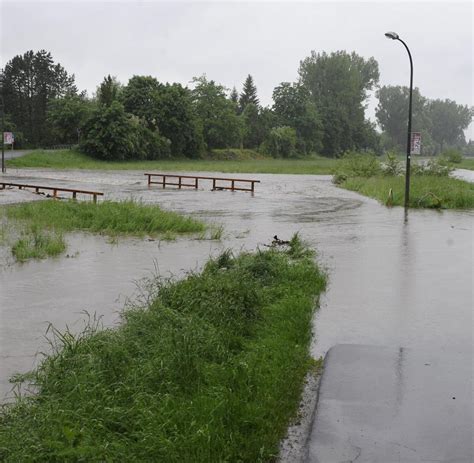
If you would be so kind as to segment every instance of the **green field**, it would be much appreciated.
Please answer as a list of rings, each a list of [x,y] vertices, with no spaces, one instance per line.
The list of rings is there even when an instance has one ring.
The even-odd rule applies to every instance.
[[[5,463],[30,462],[202,462],[272,462],[278,454],[278,445],[292,419],[296,417],[305,375],[319,365],[309,355],[313,313],[319,296],[326,286],[326,276],[316,265],[313,258],[295,237],[288,251],[267,250],[233,257],[229,251],[209,262],[200,274],[191,274],[180,282],[150,280],[152,298],[147,306],[130,307],[123,314],[123,323],[116,329],[100,330],[93,324],[81,334],[55,332],[59,347],[32,373],[22,378],[36,385],[38,393],[4,406],[0,413],[0,460]]]
[[[231,173],[258,173],[289,174],[331,174],[338,160],[321,157],[314,157],[306,159],[254,159],[232,160],[177,160],[155,161],[139,161],[117,162],[97,160],[74,150],[64,150],[48,151],[36,150],[22,157],[7,161],[7,167],[24,168],[84,169],[105,170],[123,170],[186,171],[201,171]]]

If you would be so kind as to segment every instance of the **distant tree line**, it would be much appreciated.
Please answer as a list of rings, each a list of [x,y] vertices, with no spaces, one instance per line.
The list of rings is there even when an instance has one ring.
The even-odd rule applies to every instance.
[[[340,51],[328,54],[312,52],[310,56],[301,61],[296,82],[283,82],[274,89],[272,107],[261,106],[253,76],[247,75],[240,94],[235,87],[230,90],[203,75],[194,78],[189,88],[177,83],[162,83],[156,77],[135,75],[124,85],[110,75],[105,77],[92,97],[77,89],[74,76],[53,60],[51,53],[42,50],[38,52],[29,51],[10,60],[0,72],[0,84],[5,106],[7,130],[15,131],[17,144],[26,147],[42,147],[60,144],[77,144],[85,152],[101,159],[161,159],[175,157],[198,158],[211,150],[221,148],[249,148],[277,157],[305,156],[315,153],[336,157],[350,150],[368,150],[378,153],[388,149],[404,149],[406,138],[408,91],[405,87],[378,87],[379,76],[378,63],[374,58],[364,59],[356,54]],[[413,110],[413,130],[422,132],[425,153],[432,154],[450,147],[465,147],[464,131],[472,121],[473,109],[448,100],[427,100],[415,88]],[[365,116],[368,93],[375,89],[379,102],[376,115],[382,133]]]

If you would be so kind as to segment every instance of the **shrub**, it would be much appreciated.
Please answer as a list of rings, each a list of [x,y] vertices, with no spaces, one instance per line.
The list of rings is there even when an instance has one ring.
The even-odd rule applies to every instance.
[[[403,171],[403,167],[400,161],[397,157],[396,153],[392,152],[387,152],[387,158],[383,165],[383,171],[385,175],[390,176],[396,176],[400,175]]]
[[[139,119],[126,113],[122,104],[115,101],[109,106],[99,106],[85,124],[83,129],[84,137],[80,147],[85,153],[100,159],[107,160],[154,159],[167,158],[170,154],[169,141],[160,136],[157,132],[144,127]]]
[[[436,176],[440,177],[447,176],[452,172],[453,168],[449,163],[445,163],[442,159],[431,159],[425,163],[413,163],[411,166],[411,174],[417,176]]]
[[[382,167],[380,162],[374,154],[367,153],[347,152],[341,159],[336,169],[335,174],[333,179],[334,183],[340,184],[349,178],[356,177],[363,177],[367,178],[375,176],[382,172]]]
[[[267,152],[274,157],[281,157],[286,158],[294,156],[296,153],[296,144],[297,138],[295,129],[287,126],[280,127],[272,128],[263,145],[263,150]]]
[[[445,160],[450,163],[454,163],[457,164],[461,163],[463,158],[462,154],[459,150],[455,149],[448,149],[441,153],[440,158]]]

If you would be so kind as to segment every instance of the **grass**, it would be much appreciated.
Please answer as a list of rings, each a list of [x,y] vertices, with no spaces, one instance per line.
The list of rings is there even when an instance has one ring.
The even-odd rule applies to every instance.
[[[458,164],[457,163],[456,168],[460,168],[465,169],[474,170],[474,157],[468,158],[464,157],[460,164]]]
[[[417,208],[469,209],[474,208],[474,184],[448,177],[426,176],[412,176],[410,184],[410,207]],[[404,205],[405,178],[402,176],[376,176],[371,178],[359,177],[352,177],[342,182],[340,186],[350,190],[355,191],[367,196],[374,198],[387,205],[396,205],[400,206]],[[388,194],[392,189],[392,197]]]
[[[331,174],[338,160],[322,157],[314,157],[306,159],[255,159],[231,160],[177,160],[155,161],[134,161],[122,162],[100,161],[73,150],[66,150],[48,151],[38,150],[19,158],[7,161],[7,167],[24,168],[84,169],[99,170],[145,170],[168,171],[203,171],[229,173],[315,174]]]
[[[152,235],[174,236],[178,234],[203,232],[206,228],[205,224],[192,218],[183,216],[171,211],[165,211],[155,205],[147,205],[131,201],[116,202],[106,201],[96,204],[89,202],[47,200],[8,206],[5,212],[8,218],[33,224],[34,226],[48,229],[52,227],[59,231],[66,232],[77,230],[98,233],[102,233],[113,236],[122,234],[139,236]]]
[[[311,336],[311,322],[317,297],[325,289],[326,277],[295,238],[289,251],[266,250],[234,257],[229,251],[209,262],[201,273],[192,273],[180,282],[151,281],[146,306],[131,307],[124,311],[122,324],[116,329],[98,330],[93,326],[80,334],[56,333],[57,349],[34,373],[25,376],[37,386],[37,395],[20,398],[13,405],[5,405],[0,413],[0,460],[6,462],[100,462],[105,461],[150,462],[253,462],[274,461],[278,453],[278,443],[284,436],[289,423],[296,415],[305,375],[313,366],[308,349]]]
[[[41,230],[36,226],[32,226],[27,232],[23,233],[22,237],[16,240],[12,247],[12,253],[17,261],[24,262],[30,259],[43,259],[52,256],[56,256],[64,252],[66,248],[66,244],[62,234],[55,232],[45,232]]]

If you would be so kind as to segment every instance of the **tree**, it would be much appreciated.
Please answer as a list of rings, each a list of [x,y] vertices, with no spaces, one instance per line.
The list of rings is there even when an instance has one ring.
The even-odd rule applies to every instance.
[[[408,111],[409,103],[409,88],[401,86],[382,86],[376,93],[379,103],[376,109],[376,117],[379,124],[384,133],[388,136],[390,143],[389,148],[394,148],[402,151],[406,151],[407,139]],[[421,94],[418,88],[414,88],[412,96],[412,132],[422,132],[423,145],[425,152],[430,143],[430,127],[431,123],[426,109],[428,101]]]
[[[238,145],[241,139],[242,126],[241,121],[235,112],[234,105],[231,100],[226,97],[226,89],[220,85],[211,80],[210,81],[204,76],[193,79],[195,87],[192,93],[195,111],[200,121],[203,137],[208,149],[234,147]]]
[[[84,125],[84,136],[80,147],[85,153],[103,160],[116,160],[120,161],[132,159],[156,159],[169,157],[170,152],[169,147],[170,142],[159,135],[157,131],[150,130],[142,124],[139,118],[126,113],[122,104],[114,100],[110,105],[99,105]]]
[[[274,128],[271,130],[264,144],[264,150],[274,157],[282,157],[287,158],[296,155],[296,130],[290,127],[284,126]]]
[[[322,153],[326,155],[335,156],[352,149],[361,149],[366,148],[366,141],[361,139],[361,134],[365,133],[365,103],[368,93],[378,81],[379,77],[378,64],[374,58],[365,59],[354,53],[350,54],[344,51],[340,51],[329,54],[312,51],[310,56],[301,61],[299,71],[300,83],[309,93],[321,117],[323,124],[323,146]]]
[[[239,99],[240,111],[243,112],[248,104],[253,104],[259,108],[259,100],[257,96],[257,90],[252,77],[249,73],[243,85],[243,89]]]
[[[442,152],[446,145],[452,147],[457,145],[464,146],[466,143],[464,134],[464,130],[467,129],[471,122],[474,114],[474,108],[468,106],[459,105],[454,101],[448,99],[444,100],[437,99],[429,101],[426,109],[431,122],[431,135],[434,141],[437,145],[437,149]]]
[[[199,157],[203,150],[203,141],[198,121],[193,106],[192,95],[189,89],[183,87],[179,84],[160,84],[157,79],[150,76],[134,76],[129,81],[121,95],[125,110],[141,118],[149,129],[158,130],[160,134],[171,141],[171,153],[175,156],[184,156],[192,158]]]
[[[230,94],[230,98],[233,103],[238,107],[239,97],[236,87],[234,86]]]
[[[54,140],[60,143],[71,144],[78,143],[82,127],[92,112],[93,106],[92,102],[87,99],[85,94],[78,95],[74,94],[69,94],[62,98],[58,98],[51,101],[48,106],[47,115],[47,120],[51,128]]]
[[[278,120],[279,125],[291,127],[295,129],[297,137],[297,145],[298,151],[304,154],[320,150],[322,146],[323,127],[321,118],[312,99],[307,89],[300,84],[291,84],[287,82],[283,82],[273,90],[273,110]]]
[[[56,98],[60,98],[67,94],[75,94],[77,89],[74,83],[74,75],[69,75],[59,63],[55,64],[51,54],[43,49],[37,52],[28,51],[22,55],[18,55],[8,62],[1,73],[5,110],[10,116],[13,123],[24,134],[25,142],[31,146],[37,146],[51,141],[49,129],[46,118],[49,103]]]
[[[112,77],[109,75],[104,78],[102,82],[97,89],[96,97],[99,104],[107,106],[110,106],[113,102],[118,100],[122,89],[122,85],[118,81],[116,77]]]

